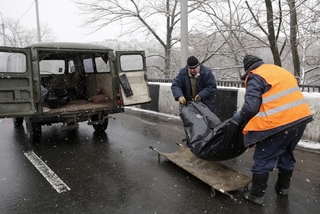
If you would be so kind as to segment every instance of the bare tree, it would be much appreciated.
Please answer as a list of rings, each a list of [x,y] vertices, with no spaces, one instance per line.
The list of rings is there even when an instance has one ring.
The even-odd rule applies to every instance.
[[[281,66],[281,60],[277,42],[279,35],[279,30],[281,26],[282,17],[281,12],[281,5],[279,2],[280,14],[280,15],[278,19],[279,23],[278,26],[278,30],[275,30],[273,6],[271,0],[265,0],[266,12],[266,16],[267,30],[265,30],[261,23],[254,13],[253,12],[248,2],[246,0],[245,2],[257,25],[266,36],[267,36],[272,54],[273,56],[274,64]]]
[[[295,0],[287,0],[290,10],[290,42],[292,57],[293,64],[294,70],[294,76],[298,79],[299,79],[301,75],[300,72],[300,62],[298,50],[297,31],[298,30],[297,19],[297,14],[296,9]]]
[[[169,78],[177,67],[179,63],[179,61],[171,59],[176,57],[176,52],[172,52],[179,46],[180,38],[180,7],[179,0],[161,0],[157,1],[151,0],[146,0],[142,1],[136,0],[107,0],[103,1],[99,0],[76,0],[79,8],[82,12],[82,15],[85,17],[84,26],[93,28],[93,33],[103,28],[106,28],[115,24],[120,28],[123,26],[127,27],[124,34],[130,35],[135,39],[138,35],[142,35],[143,40],[147,39],[151,37],[157,41],[163,49],[163,53],[152,54],[153,58],[156,56],[164,60],[164,67],[158,66],[157,67],[163,74],[164,78]],[[211,0],[193,0],[189,2],[188,13],[191,13],[201,6],[202,3]]]
[[[242,60],[244,55],[247,51],[248,46],[245,45],[249,43],[253,44],[252,40],[246,35],[249,32],[244,31],[243,27],[247,21],[246,15],[241,8],[240,2],[235,2],[231,0],[225,1],[217,1],[215,2],[209,1],[201,5],[199,10],[208,17],[201,20],[208,20],[206,21],[202,21],[204,32],[207,32],[207,39],[203,36],[198,38],[199,42],[192,41],[190,45],[202,43],[203,45],[196,45],[195,49],[199,47],[197,51],[201,52],[201,50],[207,52],[202,54],[205,56],[203,62],[207,62],[213,70],[217,71],[216,73],[216,77],[221,80],[228,80],[233,79],[237,76],[240,77],[242,72],[243,67]]]
[[[284,2],[267,0],[251,2],[245,1],[232,1],[234,0],[222,1],[216,0],[203,5],[200,11],[207,15],[211,25],[205,25],[207,33],[211,30],[212,34],[220,34],[220,39],[215,39],[215,42],[221,42],[222,46],[214,55],[220,55],[219,60],[228,55],[231,61],[231,65],[223,69],[230,69],[234,65],[239,65],[240,58],[239,55],[240,51],[247,53],[255,49],[253,52],[262,53],[262,58],[265,47],[269,47],[274,64],[281,66],[284,61],[286,65],[293,66],[293,71],[297,79],[303,80],[304,73],[300,71],[301,68],[300,61],[306,62],[308,57],[302,52],[305,48],[309,48],[310,42],[315,44],[311,38],[315,38],[315,34],[310,30],[315,28],[314,24],[307,29],[310,23],[317,23],[317,15],[312,15],[317,13],[316,6],[320,3],[316,1],[296,0],[288,0]],[[306,7],[309,6],[308,14],[301,12],[300,7]],[[311,67],[307,72],[314,73],[315,67]],[[308,43],[304,42],[306,37],[310,38]],[[299,56],[299,51],[303,53],[301,60]],[[211,41],[203,41],[203,43],[211,44]],[[304,24],[300,21],[297,20],[304,20]],[[304,29],[305,33],[300,33]],[[290,45],[287,45],[288,41],[290,41]],[[247,15],[249,10],[250,17]],[[304,48],[300,48],[303,44]],[[224,75],[228,74],[224,71]],[[298,11],[300,12],[300,18],[299,16]],[[292,62],[289,65],[288,61]]]
[[[180,19],[179,0],[165,0],[161,1],[147,0],[143,1],[133,0],[109,0],[105,1],[97,0],[78,0],[77,3],[80,9],[86,17],[85,26],[91,26],[96,31],[114,24],[127,26],[126,34],[136,35],[143,34],[146,38],[151,35],[156,39],[159,44],[163,47],[164,55],[159,55],[164,59],[165,65],[162,71],[165,77],[169,77],[171,68],[171,52],[172,48],[179,40],[179,36],[178,32],[179,28],[177,25]],[[166,32],[162,32],[164,28]]]
[[[285,65],[294,70],[294,75],[304,82],[304,74],[309,74],[308,81],[311,81],[310,75],[316,73],[320,60],[316,52],[312,50],[317,41],[317,32],[311,29],[318,23],[319,11],[319,2],[315,0],[288,0],[284,1],[264,0],[253,1],[237,0],[191,0],[189,4],[189,50],[191,54],[196,55],[205,63],[218,72],[217,77],[224,79],[238,78],[242,71],[242,58],[244,54],[254,53],[270,61],[280,66]],[[129,35],[133,38],[142,35],[143,40],[153,39],[157,41],[163,49],[149,47],[149,59],[153,65],[153,71],[159,70],[163,78],[170,78],[180,63],[179,53],[180,29],[180,6],[178,0],[146,0],[142,1],[136,0],[76,0],[86,20],[84,26],[93,28],[92,32],[115,25],[126,27],[124,34]],[[301,8],[308,8],[311,14],[302,13]],[[164,64],[156,60],[150,60],[151,57],[164,60]],[[235,77],[236,73],[240,74]]]
[[[306,73],[313,72],[320,66],[317,63],[316,66],[302,72],[301,71],[301,60],[305,66],[308,57],[305,51],[309,47],[311,43],[316,44],[314,39],[315,33],[315,25],[319,20],[319,1],[295,0],[287,0],[286,4],[281,2],[281,0],[278,1],[278,12],[274,12],[271,0],[265,0],[267,12],[268,33],[268,37],[272,54],[274,59],[274,63],[281,66],[282,65],[280,57],[281,55],[282,61],[287,58],[293,66],[293,73],[294,75],[300,83],[304,83],[304,77]],[[277,43],[280,43],[280,34],[286,35],[283,38],[283,44],[279,52],[277,48]],[[285,53],[287,39],[291,42],[287,53]],[[307,12],[303,12],[304,8],[308,8]],[[278,26],[276,34],[274,26]],[[303,58],[300,58],[299,53],[300,51]],[[274,25],[275,21],[278,21],[277,25]],[[291,57],[287,57],[288,54],[291,53]],[[282,8],[287,6],[288,10]],[[257,24],[259,22],[255,19]]]
[[[19,22],[9,18],[5,20],[5,29],[6,27],[5,35],[7,46],[18,47],[23,47],[33,43],[37,42],[37,33],[36,29],[27,29],[23,26]],[[51,29],[46,25],[42,28],[42,36],[41,34],[42,41],[53,41],[55,36],[53,34]],[[1,33],[0,33],[1,36],[3,34]]]
[[[298,50],[300,53],[300,64],[301,70],[300,83],[305,84],[312,84],[319,83],[320,77],[319,73],[320,65],[320,57],[319,52],[320,40],[320,24],[319,26],[320,18],[320,1],[301,1],[297,7],[296,5],[298,17],[297,31],[298,35]]]

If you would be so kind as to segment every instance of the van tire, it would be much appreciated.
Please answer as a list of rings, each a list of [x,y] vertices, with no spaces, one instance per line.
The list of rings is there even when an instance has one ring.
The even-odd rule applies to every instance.
[[[18,127],[22,126],[24,120],[23,117],[17,117],[13,118],[13,120],[14,126]]]
[[[26,126],[27,126],[27,129],[29,140],[31,144],[34,143],[40,143],[42,133],[40,132],[42,132],[41,125],[38,123],[36,123],[28,122]]]
[[[108,119],[105,119],[103,123],[94,124],[93,127],[94,128],[96,132],[102,132],[106,130],[108,126]]]

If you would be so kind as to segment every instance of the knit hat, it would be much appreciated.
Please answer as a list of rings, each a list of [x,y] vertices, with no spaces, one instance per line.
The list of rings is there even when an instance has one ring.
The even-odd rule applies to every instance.
[[[244,66],[244,70],[246,71],[255,63],[259,61],[263,61],[263,60],[255,56],[251,55],[246,55],[243,60]]]
[[[198,67],[200,63],[196,57],[192,56],[190,56],[187,60],[187,64],[189,68],[194,68]]]

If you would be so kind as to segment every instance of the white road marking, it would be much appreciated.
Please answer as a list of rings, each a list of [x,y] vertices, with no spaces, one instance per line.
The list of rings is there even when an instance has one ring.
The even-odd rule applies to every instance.
[[[30,161],[38,170],[47,180],[55,189],[58,193],[66,192],[67,191],[71,190],[53,171],[32,151],[27,151],[29,152],[24,152],[24,154]]]

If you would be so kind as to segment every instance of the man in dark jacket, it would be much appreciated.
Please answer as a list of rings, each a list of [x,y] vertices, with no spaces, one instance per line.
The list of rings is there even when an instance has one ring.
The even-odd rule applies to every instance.
[[[245,147],[250,147],[256,145],[253,157],[254,163],[251,170],[253,174],[252,179],[252,186],[250,191],[244,193],[244,197],[248,200],[259,205],[263,205],[263,198],[267,184],[269,174],[275,167],[278,168],[278,179],[275,185],[276,192],[282,196],[287,196],[295,163],[294,150],[301,138],[308,122],[312,121],[312,114],[308,104],[304,99],[303,95],[298,86],[295,77],[288,71],[278,66],[270,64],[265,64],[262,59],[251,55],[246,55],[243,60],[245,73],[241,79],[245,81],[245,85],[246,91],[244,99],[244,103],[240,111],[236,113],[233,117],[238,123],[246,123],[243,130]]]
[[[189,101],[200,101],[204,103],[214,114],[215,110],[214,104],[215,98],[214,94],[217,88],[216,85],[216,81],[214,76],[211,70],[207,67],[201,64],[196,57],[190,56],[187,61],[187,65],[179,71],[178,75],[174,79],[171,87],[174,98],[177,102],[178,100],[180,104],[185,105]]]

